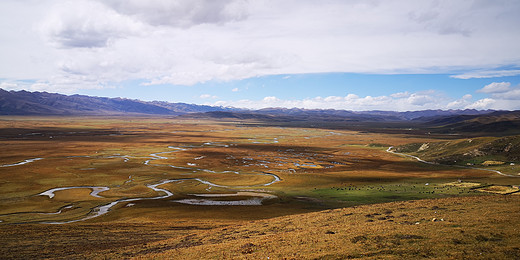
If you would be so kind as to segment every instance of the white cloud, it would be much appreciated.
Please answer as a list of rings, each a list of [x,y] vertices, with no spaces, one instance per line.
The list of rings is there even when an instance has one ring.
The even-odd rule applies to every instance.
[[[496,93],[492,94],[492,97],[496,99],[509,100],[517,100],[520,104],[520,88],[516,88],[506,91],[508,92]]]
[[[506,92],[508,91],[511,84],[512,83],[506,82],[494,82],[485,86],[481,89],[477,90],[477,92],[484,93],[501,93]]]
[[[497,101],[493,99],[489,98],[485,98],[483,99],[477,100],[477,101],[465,107],[469,109],[474,109],[483,110],[493,108]]]
[[[475,109],[484,110],[489,109],[520,110],[520,89],[513,89],[508,97],[496,96],[481,99],[474,101],[472,94],[465,94],[461,98],[454,100],[435,91],[425,91],[406,94],[396,93],[386,96],[367,96],[361,97],[354,94],[349,94],[346,96],[333,96],[308,98],[304,99],[283,99],[273,96],[269,96],[259,100],[254,100],[244,99],[236,101],[227,101],[221,100],[207,105],[228,106],[242,108],[257,109],[273,107],[294,108],[319,109],[339,109],[357,111],[379,110],[394,111],[413,111],[429,109]],[[497,93],[501,95],[506,95],[506,93]]]
[[[520,110],[520,104],[519,99],[501,99],[489,98],[485,98],[476,101],[466,106],[465,108],[474,109],[478,109],[482,110],[486,109],[505,110]]]
[[[487,85],[481,89],[476,91],[482,93],[490,94],[492,99],[502,104],[509,103],[507,100],[513,100],[520,101],[520,85],[511,88],[511,82],[494,82]]]
[[[512,87],[510,82],[493,82],[476,91],[477,92],[488,94],[490,96],[485,98],[472,102],[470,98],[464,98],[464,97],[460,100],[455,101],[449,104],[448,107],[451,105],[456,106],[462,106],[466,108],[475,109],[491,109],[514,110],[520,110],[520,85]]]
[[[430,95],[422,94],[413,93],[415,94],[411,94],[407,99],[410,104],[423,106],[428,104],[436,102],[436,98]]]
[[[403,92],[402,92],[391,94],[390,96],[394,98],[398,98],[409,97],[410,95],[411,94],[407,91]]]
[[[486,71],[474,71],[462,74],[449,76],[455,78],[461,79],[482,78],[492,78],[496,77],[513,76],[520,75],[520,70],[490,70]]]
[[[412,93],[406,96],[399,95],[381,96],[367,96],[363,97],[353,94],[349,94],[346,96],[338,96],[318,97],[296,100],[281,99],[273,96],[266,97],[260,100],[256,100],[220,101],[215,102],[213,105],[224,106],[230,106],[254,109],[258,109],[270,107],[300,108],[315,109],[340,109],[360,111],[363,110],[395,110],[399,111],[433,109],[444,109],[451,100],[433,91],[428,91],[424,92]],[[458,105],[452,104],[452,108],[461,108],[468,103]],[[467,95],[462,99],[471,99],[471,95]]]
[[[189,27],[202,24],[222,24],[246,19],[248,15],[246,1],[240,0],[236,1],[228,0],[222,0],[218,1],[210,0],[179,0],[175,1],[153,0],[142,1],[138,0],[104,0],[103,2],[118,12],[138,19],[146,22],[152,25],[157,26]]]
[[[203,99],[217,99],[218,97],[213,95],[207,94],[204,94],[200,95],[200,98]]]
[[[238,88],[234,88],[233,87],[232,92],[238,92],[240,90]]]
[[[478,73],[453,76],[464,78],[519,74],[520,70],[485,72],[501,66],[520,66],[520,53],[517,46],[520,41],[520,2],[516,1],[339,1],[316,2],[295,0],[281,1],[237,1],[184,0],[180,1],[64,0],[24,1],[5,0],[0,2],[0,58],[0,78],[11,80],[24,80],[29,79],[48,84],[51,89],[56,82],[61,82],[55,89],[102,87],[127,80],[140,79],[152,84],[174,84],[189,85],[213,80],[226,81],[268,75],[333,72],[376,73],[439,73],[477,69]],[[418,97],[412,97],[418,104],[427,101]]]
[[[268,96],[266,97],[265,97],[262,101],[268,104],[271,104],[276,103],[282,101],[280,100],[274,96]]]
[[[95,89],[112,88],[116,88],[111,85],[107,85],[98,81],[87,81],[83,79],[79,79],[72,77],[67,78],[61,78],[51,79],[51,81],[6,81],[0,82],[0,88],[7,90],[14,90],[16,91],[23,90],[44,92],[59,93],[70,94],[74,94],[75,90],[80,89]]]
[[[326,102],[337,102],[341,101],[345,99],[344,97],[334,96],[330,96],[323,99]]]
[[[448,103],[446,107],[448,109],[459,109],[468,108],[468,106],[472,105],[472,95],[470,94],[466,94],[461,98],[459,99]]]
[[[8,91],[13,90],[19,90],[21,89],[19,85],[15,83],[7,82],[0,82],[0,89],[3,89]]]
[[[61,2],[50,8],[50,12],[40,26],[41,32],[50,44],[54,45],[59,48],[84,48],[107,47],[110,42],[121,38],[143,33],[146,28],[138,21],[136,21],[129,17],[122,15],[100,3],[93,1],[80,0],[76,1],[67,1]]]

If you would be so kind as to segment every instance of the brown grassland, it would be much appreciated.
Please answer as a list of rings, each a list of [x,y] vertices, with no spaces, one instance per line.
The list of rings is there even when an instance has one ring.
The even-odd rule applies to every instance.
[[[82,118],[62,117],[1,117],[0,125],[0,258],[89,258],[270,259],[425,258],[467,258],[518,259],[520,255],[520,196],[517,191],[520,179],[482,170],[421,163],[411,158],[387,152],[387,147],[413,143],[444,141],[439,137],[306,128],[262,127],[258,123],[143,117]]]

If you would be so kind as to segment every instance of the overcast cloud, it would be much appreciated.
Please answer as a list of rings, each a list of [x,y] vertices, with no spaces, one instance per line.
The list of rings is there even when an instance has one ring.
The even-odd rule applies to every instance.
[[[489,1],[485,0],[465,1],[379,1],[375,0],[327,1],[289,0],[280,1],[212,0],[147,1],[131,0],[29,0],[23,1],[5,0],[0,2],[0,56],[3,60],[0,64],[0,76],[2,86],[67,93],[80,89],[112,87],[113,83],[134,79],[144,80],[143,86],[161,84],[188,85],[215,80],[220,81],[236,80],[265,75],[334,72],[371,73],[453,73],[453,77],[462,79],[520,74],[520,70],[502,70],[503,66],[520,67],[520,53],[518,45],[520,41],[520,1]],[[377,103],[406,98],[413,109],[432,103],[431,96],[414,93],[404,97],[365,97],[361,99]],[[300,101],[312,107],[318,98]]]

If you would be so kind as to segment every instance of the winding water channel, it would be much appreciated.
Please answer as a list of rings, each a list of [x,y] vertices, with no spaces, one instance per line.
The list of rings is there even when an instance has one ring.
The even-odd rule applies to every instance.
[[[169,202],[192,205],[207,206],[243,206],[262,205],[265,200],[276,199],[275,195],[262,192],[250,191],[242,190],[258,187],[265,187],[281,181],[280,177],[271,173],[262,172],[246,173],[234,171],[227,171],[219,172],[208,169],[193,167],[197,164],[187,165],[191,167],[166,164],[153,163],[158,160],[165,160],[174,158],[167,155],[170,154],[195,148],[206,147],[228,147],[234,144],[226,144],[209,142],[199,145],[179,146],[167,146],[172,151],[162,151],[149,154],[149,157],[145,157],[143,164],[152,167],[169,167],[189,171],[192,173],[205,172],[219,174],[256,175],[270,176],[273,179],[269,182],[252,185],[224,185],[215,183],[198,177],[186,178],[165,179],[152,184],[148,184],[145,186],[156,192],[158,196],[150,197],[124,198],[115,200],[108,203],[91,208],[89,212],[84,216],[76,219],[64,221],[45,221],[37,223],[50,224],[63,224],[83,221],[95,218],[106,214],[115,206],[121,203],[128,203],[127,206],[132,204],[128,202],[133,202],[149,200],[167,199],[173,197],[174,193],[159,186],[170,183],[179,183],[185,181],[195,181],[208,186],[207,192],[213,187],[233,189],[228,193],[185,194],[195,198],[190,198],[171,200]],[[73,189],[91,189],[89,196],[106,199],[102,193],[111,189],[110,187],[102,186],[72,186],[70,187],[58,187],[47,190],[36,195],[41,196],[46,196],[50,199],[55,199],[56,192]],[[75,208],[73,203],[61,207],[55,212],[22,212],[7,214],[5,215],[35,214],[46,215],[61,215],[65,210]],[[99,158],[122,158],[126,164],[131,158],[143,159],[143,157],[136,157],[116,155],[102,157],[88,156],[72,156],[64,157],[69,159],[78,157]],[[0,165],[0,167],[12,167],[24,165],[45,159],[46,158],[31,158],[16,163]],[[435,163],[426,161],[416,156],[406,154],[392,151],[393,145],[386,150],[387,152],[412,158],[420,162],[428,164],[437,164]],[[520,177],[518,176],[505,174],[497,170],[480,168],[465,166],[454,165],[455,167],[489,171],[508,177]],[[193,159],[202,160],[206,156],[200,156]],[[133,181],[131,175],[126,182],[127,183]]]
[[[54,192],[63,190],[76,189],[87,188],[92,189],[92,192],[90,194],[91,196],[99,198],[103,198],[102,196],[98,195],[101,192],[109,190],[109,188],[107,187],[86,186],[85,186],[76,186],[72,187],[64,187],[51,189],[41,193],[38,195],[47,196],[52,199],[55,195]]]
[[[34,162],[35,161],[41,160],[45,158],[34,158],[32,159],[27,159],[23,161],[17,163],[11,164],[0,165],[0,167],[7,167],[18,166]]]
[[[152,184],[148,184],[145,186],[160,194],[154,197],[125,198],[116,200],[109,203],[92,208],[86,216],[77,219],[64,221],[49,221],[37,222],[43,224],[65,224],[83,221],[98,217],[108,213],[115,206],[121,203],[151,200],[167,199],[175,195],[174,193],[166,189],[160,188],[160,186],[169,183],[180,182],[189,180],[196,181],[209,186],[207,191],[213,187],[236,189],[251,188],[255,187],[268,186],[280,181],[280,177],[271,173],[244,173],[233,171],[218,172],[207,169],[170,165],[166,165],[172,168],[188,170],[195,172],[207,172],[219,174],[258,175],[263,175],[272,177],[272,181],[262,184],[237,186],[216,184],[210,181],[199,178],[182,178],[168,179]],[[262,201],[278,198],[274,195],[261,192],[253,192],[235,191],[235,193],[213,194],[187,194],[196,198],[191,199],[171,200],[175,203],[206,206],[218,205],[229,206],[262,205]],[[208,146],[229,147],[227,144],[213,143],[205,143],[199,146],[189,146],[183,147],[167,146],[173,151],[168,151],[151,153],[142,164],[153,167],[166,166],[161,164],[153,164],[154,161],[159,160],[172,159],[163,155],[200,147]],[[105,198],[100,194],[111,189],[105,186],[72,186],[70,187],[58,187],[44,191],[38,194],[40,196],[47,196],[50,200],[56,196],[56,192],[73,189],[91,189],[90,196],[97,198]],[[12,213],[7,215],[20,214],[31,214],[54,215],[62,214],[64,209],[70,209],[74,207],[73,205],[68,205],[61,208],[56,212],[47,213],[37,212],[26,212]],[[0,167],[9,167],[22,165],[43,159],[45,158],[35,158],[33,159],[28,159],[18,163],[2,165]],[[129,156],[109,156],[104,158],[123,158],[125,163],[129,161]],[[246,199],[214,200],[216,198],[232,198],[237,196],[250,198]],[[194,159],[199,160],[205,158],[202,156]],[[129,179],[131,182],[131,175]]]
[[[197,178],[182,178],[178,179],[164,180],[155,184],[145,185],[149,188],[155,191],[164,193],[164,195],[153,197],[135,198],[121,199],[93,208],[87,216],[79,219],[59,222],[39,222],[43,224],[65,224],[88,220],[108,213],[110,209],[120,203],[127,202],[131,202],[147,200],[152,200],[165,199],[173,196],[174,195],[171,191],[157,187],[165,184],[175,182],[179,182],[187,180],[194,180],[207,185],[218,187],[236,187],[234,186],[229,186],[219,185]],[[194,199],[172,200],[174,202],[193,205],[225,205],[234,206],[257,205],[262,205],[263,200],[278,198],[274,195],[257,192],[240,192],[240,191],[234,194],[188,194],[192,196],[207,197],[223,197],[246,196],[254,197],[246,200],[233,200],[223,201],[204,199]],[[41,193],[38,195],[47,196],[52,199],[54,196],[54,192],[64,190],[82,188],[89,188],[93,190],[90,194],[92,197],[104,198],[98,194],[101,192],[111,190],[107,187],[82,186],[78,187],[71,187],[55,188]],[[279,177],[273,174],[268,174],[271,175],[276,176],[276,179],[269,183],[262,185],[266,186],[279,181]],[[61,214],[61,208],[60,211],[52,214]],[[238,188],[245,187],[253,187],[251,186],[241,186]]]

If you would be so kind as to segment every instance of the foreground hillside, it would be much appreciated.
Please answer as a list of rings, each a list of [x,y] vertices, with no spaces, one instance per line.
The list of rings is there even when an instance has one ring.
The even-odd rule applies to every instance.
[[[520,211],[519,196],[513,197],[486,197],[458,198],[405,202],[400,202],[325,211],[255,222],[236,227],[216,229],[194,236],[157,242],[146,247],[150,252],[145,257],[188,258],[216,258],[279,259],[283,258],[296,259],[323,259],[372,258],[394,259],[427,258],[478,258],[511,259],[520,257],[520,238],[518,234]],[[174,248],[187,239],[200,245]],[[169,251],[167,246],[173,246]]]
[[[0,253],[3,258],[61,258],[74,259],[95,258],[99,259],[114,258],[209,259],[346,259],[356,258],[377,259],[402,259],[425,258],[448,259],[516,259],[520,258],[520,195],[490,195],[388,203],[345,208],[252,221],[221,222],[212,220],[195,222],[173,221],[166,219],[160,222],[146,222],[55,225],[26,225],[0,226]]]

